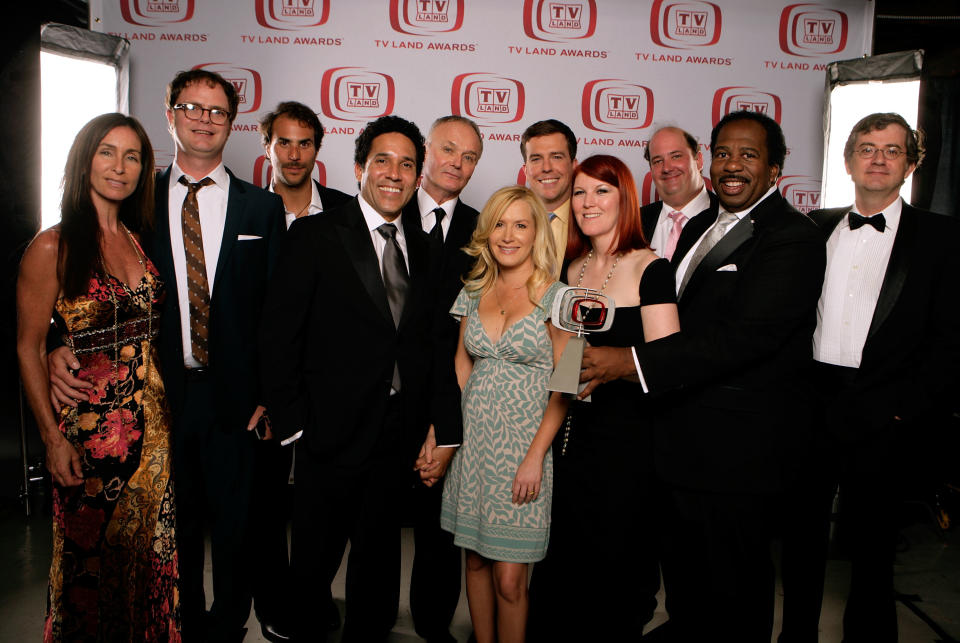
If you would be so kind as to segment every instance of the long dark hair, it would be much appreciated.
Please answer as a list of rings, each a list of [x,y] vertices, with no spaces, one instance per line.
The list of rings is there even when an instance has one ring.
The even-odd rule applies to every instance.
[[[86,293],[91,275],[99,270],[102,263],[101,234],[97,213],[91,197],[90,172],[92,161],[101,141],[116,127],[129,127],[135,132],[141,143],[141,172],[135,191],[120,204],[119,220],[133,232],[139,233],[152,228],[154,208],[154,153],[148,137],[143,127],[135,118],[118,113],[109,113],[95,117],[80,130],[69,152],[62,185],[61,220],[59,231],[58,274],[65,295],[71,297]]]

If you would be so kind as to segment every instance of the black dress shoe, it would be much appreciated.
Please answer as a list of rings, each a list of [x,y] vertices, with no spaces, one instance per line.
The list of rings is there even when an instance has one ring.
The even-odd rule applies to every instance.
[[[288,628],[276,622],[265,621],[261,623],[261,631],[264,638],[275,643],[283,643],[294,640]]]

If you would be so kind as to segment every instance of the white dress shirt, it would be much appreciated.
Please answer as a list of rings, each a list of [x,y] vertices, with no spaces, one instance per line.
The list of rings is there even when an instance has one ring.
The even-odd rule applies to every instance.
[[[387,222],[370,204],[366,202],[362,195],[358,194],[358,201],[371,237],[382,277],[383,277],[383,256],[386,240],[376,229]],[[397,227],[396,240],[399,246],[409,275],[409,261],[401,214],[391,222]]]
[[[446,239],[448,233],[451,225],[454,211],[458,202],[458,196],[446,201],[441,205],[437,204],[433,198],[421,187],[417,192],[417,202],[421,218],[422,229],[428,234],[432,231],[436,221],[436,215],[434,211],[437,207],[441,207],[444,211],[445,215],[441,221],[441,227],[443,239]]]
[[[185,252],[182,229],[182,206],[188,192],[187,187],[179,182],[179,178],[185,174],[175,160],[172,166],[168,190],[168,213],[170,240],[177,287],[184,362],[186,368],[197,368],[201,366],[193,357],[190,330],[190,314]],[[198,190],[197,195],[209,294],[212,302],[215,275],[224,231],[230,179],[222,162],[208,175],[215,183]],[[186,175],[191,184],[198,182],[207,177],[193,177]]]
[[[677,291],[690,264],[691,258],[696,252],[696,250],[710,232],[721,220],[719,213],[727,211],[720,205],[717,220],[706,230],[697,241],[688,251],[683,258],[677,268],[675,279]],[[752,210],[772,194],[777,191],[777,186],[773,185],[766,193],[751,206],[739,212],[734,213],[739,222],[749,215]],[[637,357],[635,348],[631,348],[636,369],[644,392],[650,392],[643,376],[642,369]],[[734,223],[727,226],[724,232],[724,236],[730,232],[738,224]]]
[[[676,209],[664,202],[649,243],[651,248],[659,257],[663,257],[664,253],[674,222],[668,215]],[[704,185],[699,193],[690,201],[677,211],[682,212],[686,218],[681,227],[686,226],[690,219],[709,207],[710,203],[709,195]]]
[[[823,288],[817,311],[817,327],[813,336],[813,354],[817,361],[847,367],[859,367],[863,350],[892,250],[902,211],[902,199],[897,199],[882,211],[887,224],[882,234],[869,224],[852,231],[849,225],[849,214],[844,215],[832,232],[827,242],[827,262]]]
[[[311,201],[307,207],[305,214],[302,216],[308,216],[323,212],[323,206],[320,198],[319,191],[315,182],[310,179],[311,191]],[[297,213],[287,210],[285,205],[285,219],[287,230],[291,226],[293,222],[297,217]],[[275,193],[272,181],[268,191]]]

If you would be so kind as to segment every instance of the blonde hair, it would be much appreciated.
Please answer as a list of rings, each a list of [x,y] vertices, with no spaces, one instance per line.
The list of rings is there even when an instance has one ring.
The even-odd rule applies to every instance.
[[[480,297],[493,287],[499,274],[499,266],[489,248],[489,238],[504,212],[518,200],[527,203],[534,222],[535,234],[532,255],[534,270],[526,283],[529,301],[539,306],[537,294],[545,286],[553,282],[556,271],[556,251],[547,213],[538,197],[526,186],[511,185],[497,190],[490,198],[479,215],[477,224],[469,244],[463,249],[467,254],[477,259],[465,280],[465,288],[471,296]]]

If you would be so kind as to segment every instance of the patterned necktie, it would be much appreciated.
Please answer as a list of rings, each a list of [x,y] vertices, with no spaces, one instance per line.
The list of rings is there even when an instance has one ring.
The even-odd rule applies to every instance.
[[[851,230],[856,230],[865,225],[869,225],[875,228],[878,232],[883,233],[885,228],[885,216],[881,213],[867,217],[851,211],[848,216],[848,223]]]
[[[382,272],[389,305],[395,326],[399,326],[403,310],[406,294],[409,287],[409,279],[403,255],[396,238],[397,228],[393,223],[384,223],[375,230],[385,239],[382,261]],[[395,363],[392,381],[392,386],[395,391],[400,392],[400,383],[398,367]]]
[[[209,315],[210,301],[197,194],[200,189],[215,183],[209,176],[196,183],[192,183],[182,174],[178,181],[187,187],[187,194],[183,202],[181,215],[182,231],[186,260],[188,295],[190,319],[191,348],[193,356],[201,366],[207,366],[209,359],[208,353]]]
[[[668,261],[672,260],[683,226],[687,219],[686,215],[679,211],[673,210],[667,215],[673,222],[666,244],[664,251],[664,256]]]
[[[445,209],[438,207],[433,210],[436,218],[436,222],[430,232],[430,236],[442,246],[444,240],[441,222],[445,215]]]
[[[681,295],[699,264],[703,259],[723,237],[730,226],[739,220],[736,214],[720,210],[717,221],[709,231],[696,249],[685,272],[680,287],[679,292]]]

